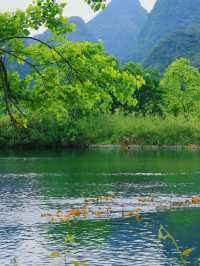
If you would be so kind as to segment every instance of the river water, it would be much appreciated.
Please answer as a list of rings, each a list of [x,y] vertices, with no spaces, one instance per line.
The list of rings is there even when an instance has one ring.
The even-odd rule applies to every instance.
[[[116,266],[139,265],[143,266],[156,265],[181,265],[182,261],[180,251],[183,252],[189,248],[194,248],[190,255],[184,258],[186,265],[197,265],[200,257],[200,209],[198,205],[178,208],[165,208],[171,202],[184,201],[200,194],[200,152],[196,151],[131,151],[127,152],[112,150],[74,151],[44,151],[5,151],[0,153],[0,265],[35,266],[63,266],[65,259],[70,266],[75,261],[83,261],[91,265],[112,265]],[[90,214],[63,221],[58,219],[50,219],[43,214],[69,213],[73,209],[82,209],[85,202],[89,202]],[[170,240],[159,240],[157,235],[161,224],[175,239],[179,247],[179,252]],[[63,239],[67,236],[73,236],[73,243],[68,243]],[[127,215],[136,210],[140,210],[138,215]],[[53,251],[59,252],[59,257],[51,256]]]

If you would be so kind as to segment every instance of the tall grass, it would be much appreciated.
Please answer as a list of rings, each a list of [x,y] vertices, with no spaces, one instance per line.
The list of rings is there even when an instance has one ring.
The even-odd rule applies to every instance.
[[[76,121],[71,121],[64,119],[58,122],[50,116],[41,118],[32,117],[30,121],[31,126],[26,129],[15,129],[7,117],[0,117],[0,145],[3,146],[26,145],[48,146],[55,145],[61,146],[68,145],[107,144],[119,144],[126,140],[130,144],[153,145],[177,145],[200,144],[200,119],[196,117],[186,118],[181,116],[176,118],[170,116],[163,119],[159,117],[137,117],[133,115],[125,116],[123,114],[105,115],[92,116]]]
[[[112,144],[116,144],[121,143],[125,138],[130,144],[153,145],[177,145],[200,144],[200,119],[198,118],[170,117],[170,116],[163,119],[159,117],[137,117],[132,115],[126,116],[119,114],[114,115],[109,115],[93,117],[88,118],[79,122],[79,126],[80,140],[82,139],[87,143]]]

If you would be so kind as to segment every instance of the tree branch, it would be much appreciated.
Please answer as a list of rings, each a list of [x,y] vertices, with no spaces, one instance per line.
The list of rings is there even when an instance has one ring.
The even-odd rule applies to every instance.
[[[25,36],[12,36],[14,37],[9,37],[1,39],[0,38],[0,42],[4,42],[2,43],[15,39],[25,39],[23,40],[27,39],[35,41],[40,43],[48,48],[52,51],[53,51],[60,56],[60,57],[63,61],[64,62],[65,62],[74,73],[78,75],[77,70],[73,68],[72,64],[54,47],[48,44],[48,43],[41,40],[35,37]],[[52,54],[54,58],[55,59],[54,55]]]
[[[10,117],[11,120],[16,127],[17,121],[13,115],[11,110],[10,107],[10,102],[12,102],[11,98],[12,98],[11,94],[10,84],[6,67],[2,57],[0,57],[0,77],[3,87],[4,96],[6,108],[6,111]]]

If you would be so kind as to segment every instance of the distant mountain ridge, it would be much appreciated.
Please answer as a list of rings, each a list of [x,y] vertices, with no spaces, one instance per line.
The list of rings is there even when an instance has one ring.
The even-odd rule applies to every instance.
[[[87,24],[82,18],[75,16],[74,17],[70,17],[69,21],[70,23],[74,23],[76,26],[76,32],[73,33],[68,36],[68,39],[75,42],[78,41],[88,41],[93,42],[97,41],[97,39],[95,35],[93,35],[93,33],[89,31]]]
[[[115,56],[121,60],[125,60],[132,50],[140,32],[147,18],[147,11],[143,8],[138,0],[112,0],[108,5],[106,9],[101,12],[88,23],[87,26],[88,30],[99,40],[102,40],[108,52]]]
[[[100,40],[104,43],[106,50],[122,62],[131,61],[135,61],[143,64],[146,66],[158,66],[162,71],[174,60],[179,57],[185,57],[190,59],[194,65],[200,68],[200,0],[158,0],[150,14],[147,14],[146,10],[141,5],[139,0],[112,0],[108,5],[106,9],[102,11],[95,17],[87,23],[79,17],[71,17],[69,22],[77,24],[77,31],[66,36],[66,38],[74,42],[83,41],[96,42]],[[37,37],[46,41],[51,37],[51,33],[47,31]]]
[[[67,35],[67,39],[75,42],[80,41],[86,41],[95,42],[99,41],[99,40],[103,42],[107,51],[114,56],[115,56],[120,60],[125,61],[127,57],[133,50],[140,31],[145,22],[147,18],[147,11],[143,8],[138,0],[112,0],[105,9],[95,16],[92,20],[87,23],[85,23],[83,19],[79,17],[71,17],[69,21],[76,24],[76,32]],[[43,34],[36,36],[43,40],[48,40],[51,36],[50,32],[46,30]]]

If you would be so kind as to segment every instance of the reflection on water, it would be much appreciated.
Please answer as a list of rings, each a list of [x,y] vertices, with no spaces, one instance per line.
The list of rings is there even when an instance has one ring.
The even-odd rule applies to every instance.
[[[36,152],[26,151],[22,152],[1,152],[0,157],[0,265],[10,266],[11,258],[16,257],[18,266],[28,266],[63,265],[59,257],[51,258],[49,255],[54,249],[64,253],[67,248],[67,261],[81,260],[88,261],[90,265],[172,265],[179,265],[179,257],[171,242],[159,242],[157,235],[160,224],[164,225],[173,235],[183,250],[189,247],[195,247],[194,251],[188,259],[189,265],[195,265],[195,261],[200,255],[200,226],[199,222],[200,208],[184,208],[158,211],[157,204],[187,199],[194,195],[200,195],[200,152],[172,151],[155,151],[121,152],[117,151],[53,152],[46,151]],[[94,198],[103,195],[114,195],[114,199],[110,204],[113,209],[126,209],[130,211],[138,206],[138,197],[154,197],[156,201],[146,205],[141,202],[142,214],[142,220],[138,220],[134,217],[126,218],[116,215],[99,219],[92,217],[61,223],[57,221],[53,222],[41,217],[42,213],[50,212],[54,213],[59,209],[67,211],[73,208],[79,208],[83,205],[86,198]],[[66,247],[64,240],[65,234],[74,234],[77,241],[71,246]]]

